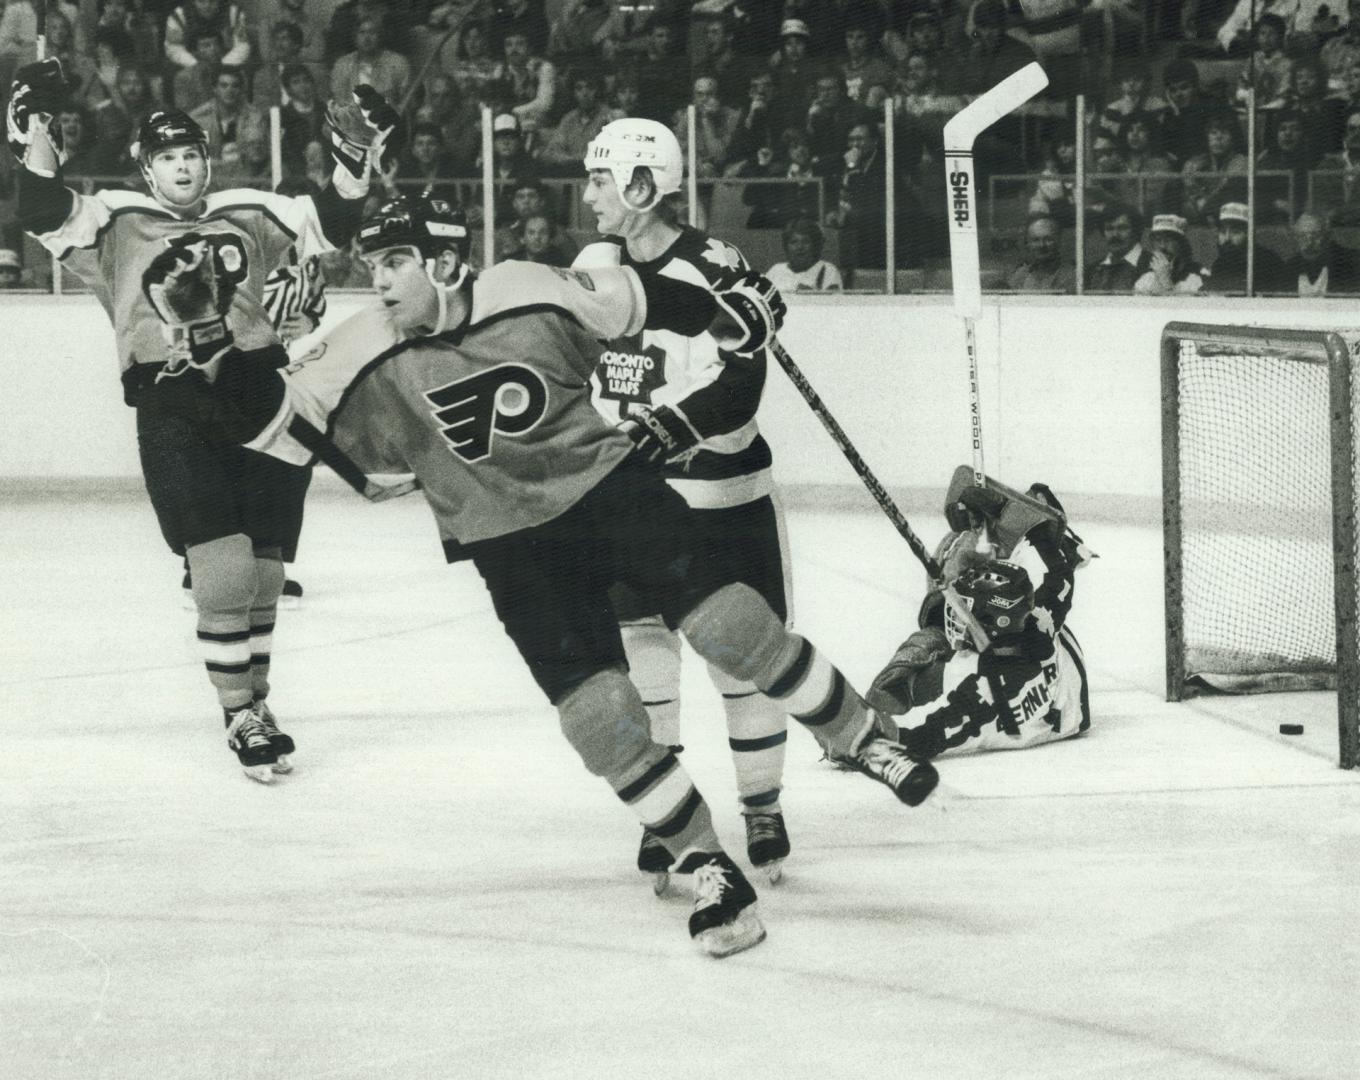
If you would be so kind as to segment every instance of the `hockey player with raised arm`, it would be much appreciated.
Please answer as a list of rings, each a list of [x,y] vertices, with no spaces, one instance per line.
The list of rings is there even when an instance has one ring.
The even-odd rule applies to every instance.
[[[279,340],[261,303],[265,277],[296,247],[300,258],[348,244],[360,219],[372,167],[399,151],[400,122],[395,111],[369,87],[357,87],[354,107],[330,112],[329,140],[335,167],[331,184],[314,197],[291,198],[249,188],[210,193],[211,168],[205,131],[190,117],[174,110],[153,112],[141,122],[132,151],[149,193],[114,190],[82,195],[62,183],[63,148],[53,119],[68,92],[58,60],[48,59],[19,69],[7,108],[7,142],[18,160],[18,215],[21,225],[92,289],[112,321],[125,402],[135,408],[140,459],[146,488],[167,545],[187,560],[201,652],[225,720],[228,744],[250,778],[264,782],[291,770],[292,738],[280,731],[268,704],[271,640],[284,573],[281,554],[301,520],[295,504],[302,494],[291,468],[218,439],[211,430],[165,407],[165,390],[185,368],[185,357],[202,343],[162,322],[142,291],[140,276],[159,252],[208,241],[233,280],[232,326],[242,350],[275,347]]]
[[[788,632],[762,597],[695,550],[686,507],[620,430],[602,420],[590,401],[597,340],[662,326],[693,334],[714,325],[735,348],[757,348],[778,329],[778,297],[760,275],[732,271],[713,291],[625,268],[575,272],[520,261],[499,264],[476,278],[467,271],[468,237],[463,215],[437,199],[389,203],[361,226],[358,242],[380,300],[332,330],[314,352],[279,373],[268,358],[232,349],[224,275],[210,246],[166,252],[153,261],[143,280],[159,311],[201,343],[193,361],[211,377],[180,380],[183,409],[207,409],[232,439],[299,465],[319,455],[372,499],[410,489],[384,490],[365,474],[412,473],[435,517],[449,561],[469,560],[486,582],[497,615],[558,716],[563,733],[582,759],[665,845],[678,872],[693,873],[696,896],[689,931],[705,952],[721,957],[764,939],[753,888],[717,839],[706,803],[669,747],[652,741],[642,700],[630,680],[608,586],[621,580],[658,599],[668,626],[679,627],[700,654],[774,697],[832,753],[850,758],[911,806],[927,797],[938,779],[932,767],[915,763],[839,672],[807,641]]]
[[[865,696],[874,707],[898,719],[900,741],[912,756],[926,761],[947,753],[1022,748],[1079,735],[1090,727],[1088,679],[1082,650],[1067,622],[1074,596],[1074,572],[1094,557],[1068,526],[1061,505],[1045,486],[1036,484],[1023,494],[989,478],[985,487],[975,485],[971,468],[962,465],[955,473],[945,503],[951,530],[935,553],[951,589],[931,589],[921,607],[918,629],[903,643]],[[983,529],[993,549],[979,552],[979,531]],[[974,625],[971,630],[962,616],[966,611]]]
[[[771,474],[772,454],[754,419],[766,380],[765,350],[742,353],[722,348],[709,332],[688,336],[669,330],[645,330],[641,334],[609,340],[600,354],[594,378],[597,406],[606,418],[621,427],[694,510],[690,524],[713,558],[725,562],[732,577],[757,591],[786,625],[791,624],[791,578],[782,510]],[[737,248],[678,222],[672,199],[682,189],[684,158],[677,137],[663,123],[626,117],[607,124],[588,146],[585,163],[589,178],[583,197],[605,239],[585,247],[574,266],[621,265],[713,290],[730,271],[750,268]],[[777,882],[790,845],[780,802],[788,722],[777,702],[710,663],[709,674],[722,699],[750,861]],[[632,676],[647,707],[653,738],[664,745],[680,744],[681,641],[649,599],[620,586],[614,593]],[[639,871],[655,874],[658,893],[665,887],[669,855],[657,838],[644,829],[637,858]]]

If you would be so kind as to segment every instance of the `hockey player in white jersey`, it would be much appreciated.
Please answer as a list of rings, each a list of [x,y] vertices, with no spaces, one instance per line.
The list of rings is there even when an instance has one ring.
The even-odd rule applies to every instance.
[[[161,251],[208,241],[233,279],[233,326],[241,349],[256,350],[276,345],[279,340],[261,303],[265,277],[296,246],[300,258],[348,244],[358,224],[372,169],[399,151],[401,123],[396,113],[371,87],[356,87],[354,109],[333,110],[328,131],[335,167],[330,185],[314,197],[291,198],[246,188],[210,193],[211,167],[205,132],[190,116],[173,110],[155,111],[142,121],[132,151],[149,193],[109,190],[83,195],[62,184],[60,130],[51,122],[68,92],[59,63],[51,58],[19,69],[7,107],[7,141],[17,160],[19,223],[93,290],[113,324],[125,403],[135,408],[140,457],[147,490],[166,544],[188,562],[200,650],[225,720],[228,744],[248,776],[263,783],[291,770],[294,741],[280,730],[268,703],[272,635],[284,573],[281,554],[297,521],[298,482],[293,469],[225,442],[193,419],[165,408],[164,394],[196,342],[160,320],[140,287],[144,267]]]
[[[767,371],[764,349],[744,354],[721,348],[710,333],[686,336],[665,329],[606,342],[594,375],[596,405],[607,419],[621,426],[694,510],[692,526],[712,557],[729,563],[733,577],[759,591],[786,626],[791,623],[791,584],[783,513],[771,474],[771,451],[755,423]],[[667,126],[648,119],[626,118],[608,123],[588,146],[585,163],[589,178],[583,198],[605,240],[587,246],[574,263],[577,267],[623,265],[711,289],[727,271],[749,268],[744,256],[734,247],[677,222],[671,199],[682,187],[684,160],[678,140]],[[709,673],[723,703],[750,861],[777,882],[790,845],[780,801],[788,720],[773,700],[710,663]],[[633,679],[646,702],[655,740],[666,745],[679,745],[681,642],[647,598],[621,587],[614,592]],[[656,838],[644,830],[637,858],[638,870],[654,874],[656,891],[664,890],[670,858]]]
[[[942,541],[935,555],[953,589],[931,589],[918,616],[919,629],[906,640],[874,682],[866,700],[899,722],[901,742],[913,756],[926,761],[944,754],[1022,748],[1079,735],[1090,727],[1089,693],[1083,652],[1067,622],[1074,595],[1074,573],[1093,556],[1068,526],[1061,505],[1042,484],[1023,494],[989,478],[985,487],[975,485],[971,468],[962,465],[956,472],[946,499],[946,514],[953,530]],[[987,542],[979,553],[979,531],[984,529]],[[962,608],[970,615],[975,629],[966,627]]]
[[[297,464],[317,454],[372,498],[387,495],[366,473],[413,472],[437,522],[447,559],[472,562],[487,584],[497,615],[557,714],[564,734],[591,773],[600,776],[668,848],[677,871],[694,875],[695,897],[689,932],[705,952],[721,957],[763,940],[755,892],[717,838],[707,806],[670,748],[652,741],[642,700],[630,680],[608,586],[622,580],[656,600],[668,625],[681,628],[699,653],[774,697],[832,753],[848,756],[910,806],[926,798],[938,779],[931,765],[915,763],[839,671],[806,640],[788,632],[759,594],[701,555],[685,518],[692,512],[640,456],[629,438],[601,418],[589,400],[596,340],[663,326],[692,334],[716,324],[738,349],[760,347],[778,327],[764,278],[734,271],[712,290],[623,268],[586,272],[508,261],[475,278],[466,272],[467,230],[459,212],[429,198],[389,204],[362,225],[358,239],[382,302],[346,320],[313,353],[279,373],[268,356],[233,349],[222,272],[209,245],[167,251],[154,260],[143,279],[157,309],[198,343],[193,363],[216,379],[211,385],[195,373],[178,381],[181,407],[193,412],[206,408],[232,439]]]

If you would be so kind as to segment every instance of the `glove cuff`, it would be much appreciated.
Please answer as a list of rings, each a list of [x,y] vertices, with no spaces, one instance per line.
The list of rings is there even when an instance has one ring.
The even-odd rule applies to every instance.
[[[203,368],[235,346],[234,337],[224,314],[183,324],[164,326],[165,335],[175,354],[186,359],[191,366]]]
[[[370,173],[366,172],[362,179],[356,177],[344,165],[336,164],[332,172],[332,183],[337,193],[345,200],[353,200],[366,197],[370,187]]]

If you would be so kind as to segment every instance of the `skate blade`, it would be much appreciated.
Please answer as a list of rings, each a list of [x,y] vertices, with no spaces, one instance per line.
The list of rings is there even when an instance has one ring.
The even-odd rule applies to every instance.
[[[274,780],[273,766],[269,764],[242,766],[245,775],[256,782],[267,785],[272,784]]]
[[[666,872],[652,874],[652,889],[655,896],[661,897],[668,891],[670,880],[669,874]]]
[[[270,767],[272,772],[277,775],[290,775],[293,771],[293,766],[286,755],[281,755],[274,764]]]
[[[281,595],[277,603],[278,610],[296,611],[302,608],[302,598],[293,596]]]
[[[707,929],[696,936],[694,940],[702,952],[714,958],[722,958],[752,948],[766,938],[766,930],[753,905],[742,910],[731,923]]]
[[[778,859],[760,866],[756,867],[766,878],[768,882],[772,885],[778,884],[782,879],[782,867],[783,859]]]

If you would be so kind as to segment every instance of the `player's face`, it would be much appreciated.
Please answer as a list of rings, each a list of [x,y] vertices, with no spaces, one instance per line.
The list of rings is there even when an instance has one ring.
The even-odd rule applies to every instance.
[[[363,256],[363,260],[370,270],[374,289],[388,310],[397,329],[409,331],[421,327],[433,327],[438,320],[438,296],[435,288],[426,272],[424,261],[413,247],[391,247]]]
[[[148,164],[155,193],[163,201],[177,207],[188,207],[198,201],[203,195],[208,183],[208,162],[201,149],[195,144],[164,149],[155,153]]]
[[[607,170],[591,170],[582,199],[585,205],[596,215],[597,229],[602,235],[621,235],[628,217],[633,211],[624,203],[612,173]]]

